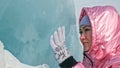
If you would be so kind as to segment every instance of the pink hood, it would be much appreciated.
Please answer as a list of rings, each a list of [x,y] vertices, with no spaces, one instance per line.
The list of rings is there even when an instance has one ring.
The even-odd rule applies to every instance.
[[[97,6],[95,7],[89,8],[87,7],[83,8],[81,13],[79,21],[81,21],[82,17],[86,15],[86,14],[88,15],[91,22],[92,28],[92,46],[90,50],[86,54],[92,61],[94,66],[92,67],[97,68],[106,68],[106,65],[110,65],[114,63],[119,62],[120,64],[120,58],[118,60],[118,57],[120,57],[120,17],[119,17],[118,13],[113,7],[109,6]],[[85,60],[87,59],[84,59],[84,64],[86,68],[90,68],[86,61]],[[117,58],[117,60],[116,61],[112,59],[114,59]],[[111,62],[107,63],[109,59],[109,61]]]

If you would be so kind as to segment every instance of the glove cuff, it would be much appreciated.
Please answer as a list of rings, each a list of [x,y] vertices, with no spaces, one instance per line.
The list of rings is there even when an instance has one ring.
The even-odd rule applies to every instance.
[[[58,65],[62,68],[71,68],[78,63],[77,62],[73,57],[74,56],[71,56],[65,60],[61,63]]]

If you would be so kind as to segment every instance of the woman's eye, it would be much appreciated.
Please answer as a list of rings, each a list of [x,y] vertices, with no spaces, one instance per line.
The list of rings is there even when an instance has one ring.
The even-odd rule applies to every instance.
[[[81,34],[82,34],[82,31],[78,32]]]
[[[85,29],[85,31],[90,31],[90,29]]]

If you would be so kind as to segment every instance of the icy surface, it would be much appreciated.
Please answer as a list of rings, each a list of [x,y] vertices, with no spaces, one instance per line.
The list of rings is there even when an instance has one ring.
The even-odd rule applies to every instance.
[[[46,64],[45,64],[34,66],[29,65],[22,63],[13,55],[7,50],[4,49],[4,45],[0,40],[0,68],[48,68],[50,67]]]
[[[4,48],[9,51],[22,63],[34,66],[39,65],[46,64],[51,68],[58,68],[58,64],[55,58],[52,50],[50,46],[50,41],[49,43],[50,35],[60,26],[65,26],[66,30],[66,42],[67,46],[71,53],[76,59],[76,60],[80,60],[81,51],[81,47],[79,43],[79,40],[76,29],[75,13],[74,4],[72,0],[0,0],[0,39],[4,44]]]

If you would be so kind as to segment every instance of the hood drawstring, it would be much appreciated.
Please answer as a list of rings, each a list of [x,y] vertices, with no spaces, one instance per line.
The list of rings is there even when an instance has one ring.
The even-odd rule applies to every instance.
[[[92,65],[91,67],[93,68],[93,61],[84,53],[86,52],[83,53],[84,57],[88,58]]]

